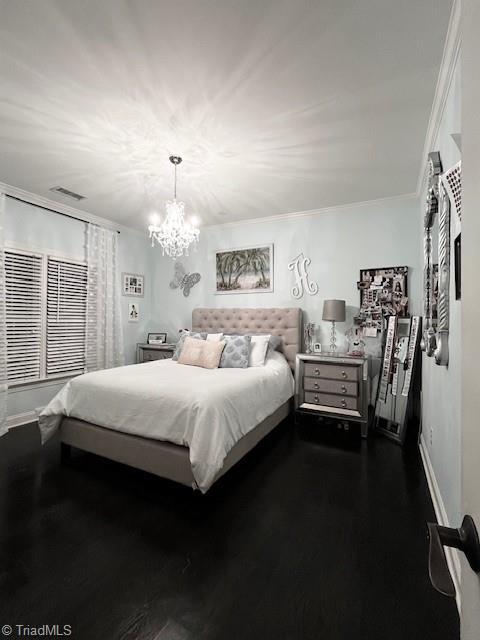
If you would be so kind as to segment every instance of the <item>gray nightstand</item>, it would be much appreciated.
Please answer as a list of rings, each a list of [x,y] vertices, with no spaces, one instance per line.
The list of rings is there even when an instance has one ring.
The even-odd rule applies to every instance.
[[[137,344],[137,363],[140,363],[158,360],[172,358],[176,346],[172,344],[162,344],[158,345],[154,344]]]
[[[295,380],[295,408],[297,412],[313,414],[323,417],[332,417],[345,422],[355,422],[360,423],[362,437],[368,437],[368,384],[369,370],[367,357],[356,357],[344,355],[322,354],[298,354],[296,359]]]

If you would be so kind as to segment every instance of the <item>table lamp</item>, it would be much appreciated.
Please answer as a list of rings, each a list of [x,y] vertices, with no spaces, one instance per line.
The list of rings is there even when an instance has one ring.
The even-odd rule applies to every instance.
[[[335,352],[337,347],[336,342],[336,331],[335,322],[344,322],[346,318],[346,309],[344,300],[324,300],[322,320],[333,322],[332,323],[330,345],[331,352]]]

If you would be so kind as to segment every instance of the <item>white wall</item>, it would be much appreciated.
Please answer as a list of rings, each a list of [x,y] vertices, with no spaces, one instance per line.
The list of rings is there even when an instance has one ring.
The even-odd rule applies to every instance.
[[[423,435],[449,520],[452,526],[458,526],[461,520],[460,507],[460,427],[461,377],[461,302],[455,300],[454,255],[453,251],[454,241],[460,230],[459,221],[452,215],[451,228],[451,261],[449,359],[449,367],[441,367],[435,364],[434,358],[430,358],[423,354],[423,393],[422,426]],[[461,154],[450,134],[461,133],[461,63],[459,58],[453,75],[440,125],[431,151],[440,151],[444,171],[460,160]],[[421,222],[423,228],[424,201],[422,197]]]
[[[81,260],[85,259],[85,236],[86,224],[82,222],[6,197],[5,245],[32,251],[43,251]],[[122,297],[121,302],[126,363],[135,363],[136,343],[145,341],[152,310],[151,303],[152,296],[151,265],[154,253],[148,243],[147,238],[136,232],[123,231],[119,236],[119,270],[129,272],[145,274],[145,297],[142,299]],[[34,410],[45,405],[61,387],[63,383],[55,384],[50,381],[36,386],[11,388],[9,392],[7,409],[9,417]],[[132,300],[138,301],[140,309],[140,321],[136,323],[128,322],[128,303]]]
[[[462,312],[463,345],[462,372],[462,511],[473,516],[477,529],[480,529],[480,467],[479,463],[480,445],[479,417],[480,413],[480,396],[479,392],[480,364],[476,345],[480,307],[478,293],[478,276],[480,264],[478,241],[480,234],[480,220],[478,208],[480,197],[480,159],[479,155],[480,141],[480,86],[478,74],[478,62],[480,58],[480,6],[477,0],[462,0],[462,38],[463,56],[462,79],[462,120],[464,137],[462,167],[462,221],[463,225],[462,264],[463,291]],[[478,640],[480,636],[480,575],[474,573],[468,565],[464,554],[460,554],[462,564],[461,579],[461,636],[462,640]]]
[[[337,325],[342,333],[352,325],[352,318],[359,305],[359,293],[356,286],[361,268],[404,265],[410,267],[409,282],[412,313],[421,313],[421,276],[418,219],[418,200],[409,196],[350,206],[312,216],[205,228],[201,230],[200,242],[196,252],[181,261],[192,271],[200,271],[202,281],[193,288],[189,297],[185,298],[179,290],[170,290],[169,283],[173,274],[173,262],[158,250],[154,276],[155,295],[153,302],[155,328],[168,330],[170,337],[174,338],[179,328],[191,326],[191,312],[194,307],[251,307],[300,306],[305,310],[309,320],[322,325],[318,333],[319,340],[327,346],[329,341],[329,325],[321,322],[323,300],[329,298],[345,299],[347,303],[347,323]],[[274,292],[268,293],[215,295],[215,250],[274,242]],[[294,280],[286,265],[301,252],[311,258],[310,275],[319,285],[319,293],[314,296],[305,295],[300,301],[295,300],[290,293]]]

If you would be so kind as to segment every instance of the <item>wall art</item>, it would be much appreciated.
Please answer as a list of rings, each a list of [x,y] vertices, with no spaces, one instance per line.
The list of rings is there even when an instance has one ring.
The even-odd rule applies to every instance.
[[[181,263],[176,261],[174,265],[174,275],[172,280],[170,283],[170,288],[175,289],[179,288],[183,290],[183,296],[188,297],[193,286],[195,286],[201,279],[201,275],[197,272],[189,274]]]
[[[122,295],[127,296],[144,297],[144,275],[138,274],[126,273],[122,273]]]
[[[355,318],[355,322],[370,330],[382,330],[383,318],[391,316],[408,317],[408,267],[403,266],[383,268],[363,269],[360,272],[360,279],[357,285],[360,292],[360,309],[358,314]]]
[[[268,244],[216,252],[216,294],[245,293],[260,293],[273,291],[273,244]]]
[[[462,212],[462,202],[461,171],[461,160],[442,175],[442,180],[448,197],[450,202],[451,211],[458,216],[458,218],[461,222]]]
[[[455,296],[456,300],[461,300],[461,232],[456,238],[454,242],[454,255],[455,263],[454,267],[455,273]]]
[[[138,322],[140,318],[139,303],[137,302],[130,302],[128,305],[128,318],[129,322]]]
[[[314,295],[318,293],[319,288],[317,283],[311,281],[307,269],[311,263],[311,259],[304,257],[304,253],[300,253],[297,257],[292,260],[288,265],[288,269],[294,273],[295,283],[291,291],[291,295],[296,299],[300,299],[306,293],[310,295]]]

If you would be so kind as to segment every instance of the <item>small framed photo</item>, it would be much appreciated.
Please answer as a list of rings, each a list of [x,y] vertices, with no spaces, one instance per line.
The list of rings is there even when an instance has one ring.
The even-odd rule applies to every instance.
[[[167,339],[167,333],[148,333],[147,343],[150,344],[165,344]]]
[[[316,341],[313,345],[313,352],[316,353],[320,353],[322,352],[322,348],[321,343],[317,342]]]
[[[128,306],[128,318],[129,322],[138,322],[140,318],[139,306],[138,302],[130,302]]]
[[[127,296],[144,297],[144,275],[127,273],[122,273],[122,295]]]

